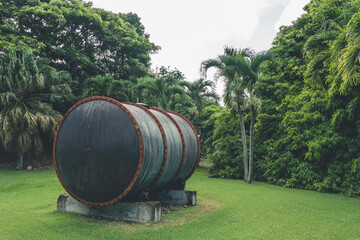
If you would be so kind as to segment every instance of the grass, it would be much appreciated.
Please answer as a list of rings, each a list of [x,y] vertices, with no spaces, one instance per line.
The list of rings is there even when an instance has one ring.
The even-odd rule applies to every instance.
[[[143,225],[95,219],[56,211],[56,202],[59,194],[64,192],[53,170],[39,171],[22,171],[0,170],[0,239],[117,239],[268,239],[360,239],[360,200],[339,195],[320,193],[295,189],[289,189],[258,182],[249,185],[237,180],[227,180],[208,178],[205,169],[200,169],[188,180],[187,189],[198,191],[199,206],[192,208],[185,208],[180,211],[174,211],[163,217],[160,223]]]

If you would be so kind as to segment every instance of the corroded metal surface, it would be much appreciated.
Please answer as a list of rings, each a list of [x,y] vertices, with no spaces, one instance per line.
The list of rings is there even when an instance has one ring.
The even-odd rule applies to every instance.
[[[103,206],[111,204],[121,199],[128,194],[135,184],[140,174],[142,168],[144,151],[143,140],[139,125],[130,111],[119,102],[113,99],[105,97],[91,97],[80,101],[70,108],[64,116],[59,125],[56,133],[53,148],[53,159],[56,172],[61,183],[67,192],[78,201],[84,204],[94,206]]]
[[[105,97],[90,97],[78,102],[68,110],[59,124],[55,137],[53,148],[53,155],[55,170],[62,185],[70,195],[81,203],[92,206],[107,206],[134,194],[153,189],[162,189],[175,182],[183,182],[190,177],[198,164],[200,153],[198,136],[195,129],[189,121],[179,114],[172,112],[168,113],[162,110],[154,108],[149,109],[138,104],[130,103],[121,103],[113,99]]]
[[[142,167],[139,178],[133,188],[133,192],[151,188],[151,183],[153,183],[161,171],[161,167],[163,166],[165,150],[166,142],[165,134],[161,125],[157,118],[146,108],[137,104],[132,104],[124,103],[123,105],[130,111],[137,121],[139,125],[143,140],[144,146],[144,157]],[[162,131],[161,131],[159,126],[161,126]]]
[[[168,156],[168,143],[166,135],[164,129],[163,124],[164,126],[164,122],[161,123],[158,118],[158,117],[155,116],[153,112],[148,109],[150,109],[146,104],[140,103],[142,104],[137,104],[129,102],[124,102],[124,104],[127,104],[139,107],[140,108],[149,114],[154,120],[158,126],[160,130],[162,136],[163,144],[164,148],[163,159],[162,165],[157,177],[156,178],[153,182],[157,182],[158,180],[162,175],[164,171],[166,164]]]
[[[198,135],[194,127],[189,120],[180,114],[172,111],[167,111],[178,123],[184,135],[186,148],[184,165],[183,166],[180,173],[177,177],[173,182],[182,181],[186,181],[193,173],[197,167],[199,163],[200,159],[200,143]]]
[[[157,178],[152,187],[152,189],[158,189],[167,185],[173,179],[179,174],[184,162],[185,156],[185,141],[180,127],[178,124],[167,112],[157,108],[152,107],[151,112],[158,118],[162,125],[165,131],[167,142],[168,148],[168,152],[166,164],[164,168],[164,173]]]

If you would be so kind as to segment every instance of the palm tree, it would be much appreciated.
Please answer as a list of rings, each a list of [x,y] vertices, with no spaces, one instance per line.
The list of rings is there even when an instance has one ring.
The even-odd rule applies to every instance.
[[[138,85],[138,89],[142,92],[143,100],[147,103],[151,105],[156,105],[162,109],[166,109],[170,102],[174,100],[176,94],[184,94],[184,89],[178,85],[178,80],[173,78],[159,77],[151,78],[147,77],[140,80],[140,82]]]
[[[343,39],[343,35],[341,34],[344,20],[341,8],[337,3],[333,2],[334,3],[329,2],[327,7],[322,10],[322,19],[319,25],[321,26],[319,32],[311,36],[306,42],[303,49],[308,62],[304,76],[304,79],[306,83],[314,88],[324,89],[325,85],[326,68],[324,67],[329,61],[332,55],[332,52],[329,43],[333,43],[335,39]],[[337,46],[339,46],[340,41],[337,41]]]
[[[82,96],[83,98],[93,96],[106,96],[111,97],[118,100],[119,101],[129,101],[129,97],[130,98],[126,92],[127,86],[126,81],[113,79],[113,77],[111,76],[104,76],[98,75],[98,76],[86,79],[83,84],[83,89]]]
[[[67,83],[71,76],[65,72],[58,72],[53,68],[47,65],[46,61],[41,59],[35,60],[34,56],[30,50],[25,50],[20,53],[10,52],[0,56],[0,142],[6,151],[15,151],[18,155],[17,169],[23,169],[23,154],[32,149],[37,153],[42,152],[43,146],[41,137],[41,133],[47,133],[54,134],[58,123],[61,119],[61,114],[53,109],[51,103],[58,101],[71,96],[71,91]]]
[[[205,101],[214,100],[216,101],[220,99],[219,98],[217,94],[213,91],[214,86],[214,83],[208,80],[203,80],[205,79],[201,78],[193,82],[188,82],[184,81],[179,84],[186,87],[186,93],[192,100],[195,106],[195,107],[201,117]],[[209,87],[212,90],[212,91],[209,91]]]
[[[271,59],[271,55],[266,52],[262,52],[253,54],[249,57],[244,59],[239,67],[240,69],[240,76],[242,76],[245,81],[245,84],[248,84],[246,89],[249,95],[249,100],[251,112],[251,119],[249,135],[249,173],[248,177],[247,182],[251,182],[253,174],[253,130],[255,121],[256,109],[257,104],[256,103],[256,98],[254,92],[254,88],[259,79],[261,74],[260,69],[261,64],[266,61]]]
[[[342,89],[343,91],[348,84],[352,85],[356,85],[360,83],[360,34],[359,36],[360,28],[360,13],[356,11],[352,16],[350,20],[346,26],[342,34],[343,38],[339,37],[339,41],[343,44],[334,44],[333,50],[334,54],[339,52],[339,60],[338,71],[343,81],[343,85]],[[340,49],[334,46],[343,46]]]
[[[330,82],[326,82],[326,77],[328,68],[336,70],[337,75],[342,82],[340,90],[343,94],[349,89],[351,85],[357,85],[360,81],[360,37],[359,33],[360,29],[360,14],[358,11],[358,3],[349,1],[340,3],[332,2],[327,3],[327,7],[321,11],[322,17],[320,23],[322,27],[319,32],[308,39],[304,47],[305,56],[309,59],[305,74],[305,80],[312,86],[324,88],[324,83],[329,83],[335,85],[339,84],[337,80]]]
[[[253,129],[256,111],[256,99],[254,93],[254,87],[260,76],[260,65],[265,61],[271,59],[270,55],[265,52],[256,53],[248,48],[242,49],[237,49],[226,47],[225,46],[223,54],[214,59],[210,59],[201,63],[201,71],[205,76],[208,68],[215,67],[217,70],[215,81],[222,79],[225,83],[224,102],[229,108],[236,109],[239,115],[243,147],[244,169],[244,181],[251,184],[253,169]],[[244,108],[246,102],[249,103],[251,111],[251,119],[249,137],[249,155],[248,155],[246,135],[245,126],[243,118],[242,108]]]

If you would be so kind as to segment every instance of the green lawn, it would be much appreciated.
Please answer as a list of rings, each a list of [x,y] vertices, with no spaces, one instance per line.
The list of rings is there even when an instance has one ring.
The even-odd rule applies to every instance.
[[[209,179],[204,169],[199,169],[188,182],[187,189],[198,191],[199,206],[174,212],[164,217],[160,223],[142,225],[94,219],[56,211],[56,203],[58,195],[64,192],[53,170],[35,172],[0,170],[0,239],[132,239],[249,239],[360,239],[360,200],[339,195],[284,188],[272,185],[256,182],[250,185],[245,184],[241,181],[235,180]]]

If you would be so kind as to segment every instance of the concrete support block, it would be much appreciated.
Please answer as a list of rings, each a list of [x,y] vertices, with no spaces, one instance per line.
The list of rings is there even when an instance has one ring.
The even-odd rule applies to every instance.
[[[158,194],[158,199],[160,200],[161,204],[176,205],[182,205],[195,206],[197,201],[197,192],[195,191],[174,190],[161,190]]]
[[[61,194],[58,199],[57,206],[58,211],[76,213],[81,215],[90,216],[102,217],[107,219],[127,221],[142,223],[155,222],[160,221],[161,217],[161,205],[159,201],[137,202],[117,202],[111,205],[102,207],[94,207],[85,205],[79,202],[73,198],[68,194]]]

